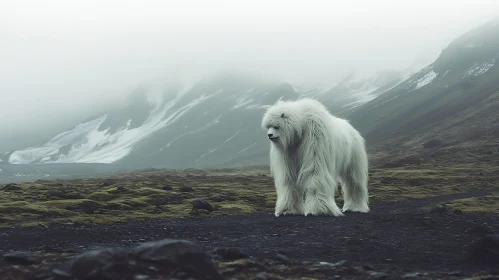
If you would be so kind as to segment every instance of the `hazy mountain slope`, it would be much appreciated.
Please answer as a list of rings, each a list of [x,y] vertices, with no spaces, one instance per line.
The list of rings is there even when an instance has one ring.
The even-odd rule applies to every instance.
[[[437,60],[385,94],[376,99],[345,114],[348,119],[363,132],[372,151],[381,152],[391,151],[390,156],[396,155],[405,156],[421,153],[433,156],[438,154],[435,149],[424,150],[422,144],[436,137],[443,142],[439,149],[444,147],[489,150],[488,145],[497,145],[497,140],[499,125],[499,102],[498,98],[499,84],[499,21],[494,21],[468,32],[451,43],[441,54]],[[479,138],[481,146],[474,146]]]
[[[246,161],[255,153],[259,153],[268,148],[268,141],[265,136],[265,132],[260,128],[260,122],[265,106],[272,104],[279,99],[297,99],[298,95],[289,84],[262,81],[234,75],[221,75],[211,80],[202,82],[190,87],[168,87],[158,84],[140,88],[132,94],[127,105],[88,119],[69,130],[54,137],[45,143],[2,155],[1,159],[12,164],[51,163],[113,163],[129,166],[143,167],[147,166],[186,167],[197,167],[220,164],[241,157]],[[257,157],[254,161],[262,163],[266,158]]]
[[[310,96],[317,99],[326,105],[331,112],[336,114],[347,111],[373,100],[403,81],[413,73],[409,69],[404,71],[382,71],[371,76],[364,76],[352,73],[342,80],[337,85],[326,91]]]
[[[161,131],[139,144],[129,156],[126,161],[140,162],[157,165],[177,168],[215,166],[225,162],[235,160],[239,163],[247,159],[240,159],[269,148],[265,132],[259,127],[264,110],[264,106],[272,104],[280,98],[287,99],[295,99],[299,96],[290,85],[261,85],[256,83],[250,84],[233,77],[227,77],[211,83],[200,84],[188,94],[196,96],[202,91],[220,88],[225,89],[217,97],[207,100],[179,119],[167,129]],[[254,164],[266,162],[267,157],[258,157],[249,163]]]

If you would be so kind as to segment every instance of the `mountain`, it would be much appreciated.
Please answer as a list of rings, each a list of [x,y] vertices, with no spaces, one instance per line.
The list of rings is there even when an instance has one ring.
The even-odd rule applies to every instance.
[[[350,120],[364,135],[374,158],[384,158],[384,161],[398,161],[411,159],[416,162],[440,159],[448,160],[452,156],[453,162],[488,161],[496,161],[499,145],[497,141],[499,134],[499,20],[494,20],[467,32],[449,44],[435,61],[379,97],[342,115]]]
[[[370,76],[363,76],[352,72],[335,86],[330,89],[311,96],[324,103],[333,114],[338,114],[352,109],[368,102],[383,94],[409,77],[415,72],[410,69],[402,71],[382,71]]]
[[[269,143],[259,125],[265,108],[280,99],[296,99],[302,96],[314,97],[325,103],[332,113],[347,119],[365,136],[373,163],[417,162],[452,158],[453,162],[467,162],[474,160],[495,161],[497,155],[499,130],[499,77],[499,25],[497,20],[469,31],[450,43],[434,62],[417,71],[412,68],[401,71],[382,71],[368,77],[353,73],[330,89],[295,85],[232,74],[224,74],[188,86],[157,84],[144,85],[131,94],[128,104],[92,117],[41,144],[0,155],[0,165],[64,164],[75,163],[111,164],[117,168],[143,168],[147,167],[190,168],[221,167],[241,165],[267,164]]]
[[[295,99],[299,96],[290,84],[266,81],[235,75],[224,74],[189,87],[171,86],[156,84],[141,87],[131,95],[127,105],[90,118],[44,143],[4,154],[0,159],[11,164],[60,163],[112,163],[134,167],[157,166],[176,168],[199,167],[231,162],[236,159],[241,163],[262,163],[265,159],[264,153],[269,146],[264,132],[260,127],[260,120],[265,106],[272,104],[280,98],[287,99]]]
[[[324,91],[315,87],[299,86],[274,81],[270,81],[233,74],[222,74],[212,79],[202,81],[192,86],[166,85],[158,83],[141,87],[131,94],[128,103],[124,106],[90,118],[44,143],[5,154],[1,159],[11,164],[109,163],[117,164],[126,167],[196,168],[267,163],[269,143],[260,125],[265,108],[280,99],[296,99],[302,96],[310,96],[325,97]],[[333,104],[339,106],[356,101],[372,93],[367,91],[364,95],[357,94],[360,86],[383,90],[400,81],[400,75],[384,73],[375,77],[356,82],[352,79],[335,88],[350,86],[352,95],[336,100]],[[327,93],[326,102],[330,101]]]

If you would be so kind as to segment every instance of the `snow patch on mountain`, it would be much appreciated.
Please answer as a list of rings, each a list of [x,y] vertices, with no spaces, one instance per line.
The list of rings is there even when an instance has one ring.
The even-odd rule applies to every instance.
[[[361,88],[354,92],[351,96],[355,101],[346,104],[341,107],[343,107],[348,109],[352,109],[356,107],[360,106],[376,98],[378,95],[372,93],[379,89],[379,87],[368,85],[370,84],[366,84]]]
[[[472,67],[469,68],[467,72],[463,75],[463,78],[465,78],[469,76],[478,76],[485,73],[491,68],[495,65],[492,63],[484,62],[482,63],[474,63]]]
[[[246,96],[244,96],[237,99],[237,103],[230,109],[233,110],[238,109],[247,105],[255,101],[254,99]]]
[[[254,143],[252,144],[238,152],[239,153],[241,153],[256,145],[256,143]]]
[[[191,88],[186,88],[180,91],[174,99],[164,103],[163,95],[157,93],[162,89],[153,89],[157,91],[147,95],[150,101],[156,105],[145,122],[139,127],[130,129],[128,125],[119,129],[113,133],[109,133],[109,128],[99,131],[99,127],[106,119],[107,115],[77,126],[73,129],[69,131],[58,135],[45,144],[38,146],[16,151],[10,155],[9,162],[13,164],[42,163],[67,163],[71,162],[86,163],[112,163],[117,161],[128,155],[135,145],[157,131],[172,124],[180,117],[185,114],[191,109],[202,102],[224,91],[220,88],[216,93],[209,95],[204,94],[185,105],[178,108],[176,106],[185,93]],[[61,152],[61,148],[70,145],[70,149],[67,153]]]
[[[438,73],[434,72],[436,71],[431,70],[418,80],[417,79],[415,90],[419,89],[429,84],[437,77]]]
[[[463,76],[463,78],[465,78],[469,76],[477,76],[481,75],[485,73],[494,66],[497,59],[499,55],[499,53],[489,62],[474,63]]]
[[[221,145],[215,148],[207,150],[209,151],[203,154],[198,158],[194,161],[197,162],[201,159],[207,155],[216,151],[223,147],[224,145],[232,139],[238,134],[240,133],[240,129],[222,143]]]
[[[218,123],[219,123],[220,119],[221,116],[219,116],[204,126],[200,128],[195,130],[188,133],[183,134],[175,138],[166,144],[164,147],[160,148],[160,152],[161,151],[166,148],[167,148],[175,141],[179,139],[188,135],[191,135],[206,129]]]
[[[25,164],[34,162],[38,159],[50,159],[50,157],[57,154],[60,148],[77,142],[76,147],[80,147],[86,143],[92,141],[94,135],[91,133],[98,130],[98,128],[102,122],[106,119],[107,115],[105,115],[94,120],[78,125],[72,130],[62,133],[56,136],[43,145],[29,148],[22,150],[18,150],[12,153],[9,158],[9,163],[14,164]]]

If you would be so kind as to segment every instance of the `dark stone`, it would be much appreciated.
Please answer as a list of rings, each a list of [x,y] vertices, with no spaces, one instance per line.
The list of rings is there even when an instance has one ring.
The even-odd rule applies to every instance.
[[[277,254],[274,258],[277,262],[284,263],[282,264],[290,263],[290,259],[285,255],[281,254]]]
[[[377,280],[390,279],[389,275],[383,272],[374,272],[372,273],[371,273],[368,279]]]
[[[81,212],[87,214],[93,214],[96,210],[100,208],[101,205],[97,202],[93,201],[86,201],[84,202],[79,204],[66,207],[66,209],[72,211],[76,211]]]
[[[128,260],[128,255],[127,250],[120,248],[108,248],[100,250],[94,250],[83,253],[71,259],[60,267],[52,271],[52,273],[61,277],[64,275],[69,275],[73,278],[80,279],[118,279],[122,274],[127,272],[130,268]]]
[[[181,240],[166,239],[159,241],[145,243],[129,250],[122,248],[108,248],[100,250],[89,251],[74,257],[57,267],[54,267],[50,272],[52,277],[45,279],[136,279],[137,274],[143,276],[141,279],[151,278],[156,279],[152,275],[167,277],[163,279],[173,279],[172,276],[176,275],[185,278],[193,277],[196,279],[223,279],[220,273],[212,260],[210,255],[203,251],[201,247],[189,241]]]
[[[363,264],[362,267],[364,270],[370,270],[368,271],[374,270],[374,267],[370,264]]]
[[[240,259],[244,259],[249,258],[249,255],[248,255],[237,248],[217,248],[211,252],[211,254],[220,257],[219,259],[226,261],[232,261]]]
[[[38,263],[38,261],[34,255],[33,253],[29,252],[19,251],[15,251],[17,252],[12,252],[4,254],[4,261],[8,263],[22,265],[31,265],[37,263]]]
[[[480,235],[493,234],[494,232],[493,228],[487,224],[485,223],[478,225],[471,228],[466,231],[468,233],[478,234]]]
[[[141,260],[151,262],[160,263],[162,267],[183,268],[189,275],[203,279],[222,279],[222,278],[210,255],[204,251],[200,246],[192,242],[184,240],[164,239],[165,240],[144,243],[137,247],[133,248],[130,252],[135,255]]]
[[[16,184],[15,183],[11,183],[6,185],[1,189],[5,191],[21,190],[22,188]]]
[[[202,210],[200,209],[206,210],[210,212],[212,212],[214,209],[214,207],[208,202],[204,200],[197,200],[192,203],[193,205],[192,211],[193,210]]]
[[[33,272],[33,280],[44,280],[53,279],[51,269],[50,271],[50,267],[46,266],[44,266]]]
[[[179,188],[179,191],[184,192],[191,192],[195,190],[191,187],[189,186],[188,186],[183,186]]]
[[[404,277],[401,278],[406,279],[419,279],[421,275],[420,273],[416,272],[414,273],[408,273],[402,276]]]
[[[110,182],[103,182],[101,185],[101,187],[105,187],[110,186],[113,184]]]
[[[126,188],[123,186],[119,186],[115,189],[118,191],[126,191]]]
[[[267,274],[266,272],[262,272],[257,274],[256,274],[254,278],[252,279],[257,280],[264,280],[268,279]]]
[[[174,189],[170,186],[163,186],[162,189],[163,190],[167,191],[172,190]]]
[[[465,254],[464,258],[469,261],[476,261],[498,263],[499,265],[499,237],[498,233],[493,235],[487,235],[473,242],[469,245]]]
[[[336,266],[344,266],[348,264],[349,263],[345,260],[340,260],[342,261],[339,261],[333,264]]]
[[[439,205],[437,205],[431,209],[430,212],[431,213],[442,213],[447,212],[448,208],[445,206]]]

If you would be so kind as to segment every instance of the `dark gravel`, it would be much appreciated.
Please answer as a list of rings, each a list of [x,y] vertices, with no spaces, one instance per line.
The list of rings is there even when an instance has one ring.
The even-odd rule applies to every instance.
[[[419,207],[433,203],[464,197],[483,195],[485,192],[436,197],[384,205],[373,206],[371,213],[348,213],[344,218],[322,217],[284,216],[277,218],[271,213],[261,213],[242,216],[219,216],[196,218],[165,219],[93,225],[80,225],[52,224],[47,227],[19,228],[0,229],[0,254],[15,251],[80,252],[87,250],[110,247],[122,247],[129,248],[144,242],[170,238],[194,241],[207,250],[219,248],[238,248],[240,252],[234,249],[218,249],[219,255],[229,258],[234,254],[259,258],[288,260],[293,262],[300,261],[336,263],[342,261],[359,263],[382,270],[417,271],[436,271],[448,273],[463,274],[482,271],[493,273],[498,264],[476,262],[464,258],[468,245],[488,234],[499,234],[499,216],[495,214],[460,213],[444,209],[436,211],[422,211]]]

